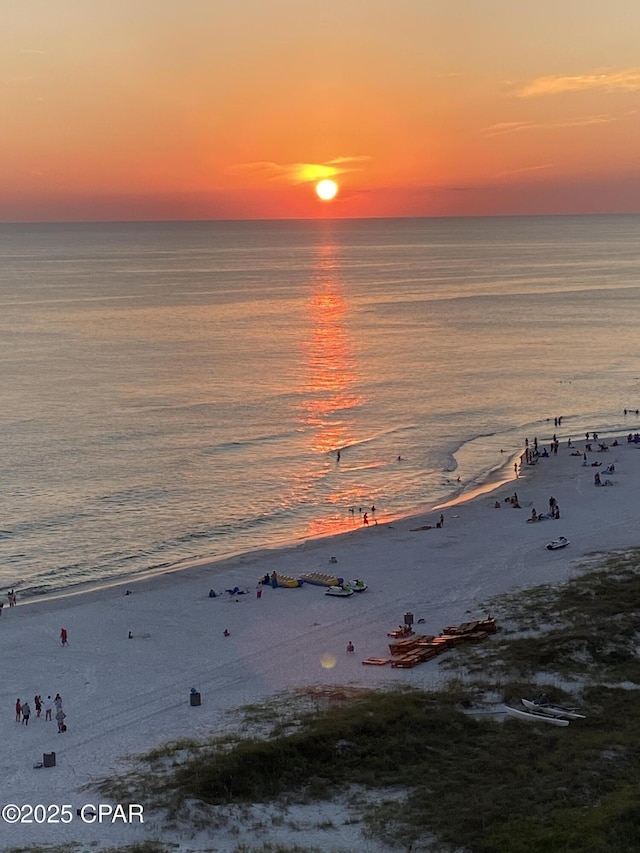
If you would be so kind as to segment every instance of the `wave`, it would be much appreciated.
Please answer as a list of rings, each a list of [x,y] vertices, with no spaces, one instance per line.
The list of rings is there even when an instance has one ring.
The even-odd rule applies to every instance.
[[[360,448],[374,443],[391,436],[401,435],[404,432],[410,432],[419,429],[418,425],[412,424],[387,428],[357,440],[345,444],[340,447],[333,450],[327,451],[327,453],[335,453],[336,450],[347,451],[351,449]]]

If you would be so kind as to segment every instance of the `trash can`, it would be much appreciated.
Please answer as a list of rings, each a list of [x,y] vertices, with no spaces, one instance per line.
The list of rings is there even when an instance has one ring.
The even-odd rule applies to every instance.
[[[56,755],[55,751],[50,753],[43,753],[43,767],[51,767],[56,766]]]
[[[411,628],[413,624],[414,620],[414,616],[412,612],[406,612],[404,615],[404,623],[407,628]]]
[[[190,695],[190,706],[201,706],[201,696],[200,692],[192,692]]]

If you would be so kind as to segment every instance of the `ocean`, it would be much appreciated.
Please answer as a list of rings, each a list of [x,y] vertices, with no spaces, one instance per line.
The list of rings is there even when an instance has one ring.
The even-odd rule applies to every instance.
[[[546,444],[554,432],[563,441],[594,429],[606,435],[639,430],[640,376],[637,339],[640,316],[640,216],[503,218],[0,225],[0,361],[2,369],[0,484],[0,589],[16,588],[21,598],[117,579],[349,530],[374,506],[378,523],[417,513],[468,492],[509,473],[527,438]]]

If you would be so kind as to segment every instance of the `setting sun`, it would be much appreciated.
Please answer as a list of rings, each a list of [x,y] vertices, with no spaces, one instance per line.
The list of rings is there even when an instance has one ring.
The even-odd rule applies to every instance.
[[[335,181],[328,179],[324,179],[317,183],[315,188],[318,196],[321,200],[327,201],[333,199],[336,195],[338,191],[338,186]]]

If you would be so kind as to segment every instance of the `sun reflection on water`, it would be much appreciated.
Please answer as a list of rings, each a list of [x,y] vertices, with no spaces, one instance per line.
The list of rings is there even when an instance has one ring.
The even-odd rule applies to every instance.
[[[345,473],[348,462],[343,456],[359,440],[354,430],[354,411],[364,404],[357,354],[348,330],[349,305],[344,295],[344,287],[337,274],[336,247],[330,243],[319,247],[317,261],[314,267],[311,297],[308,304],[309,336],[303,348],[306,372],[300,409],[300,420],[308,436],[309,450],[314,457],[323,457],[319,473],[327,482],[326,503],[336,509],[308,523],[308,533],[312,536],[323,535],[351,528],[360,521],[349,513],[349,507],[363,501],[363,491],[359,483]]]

